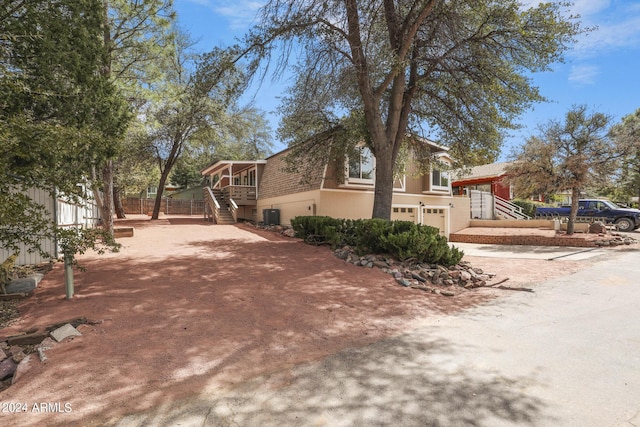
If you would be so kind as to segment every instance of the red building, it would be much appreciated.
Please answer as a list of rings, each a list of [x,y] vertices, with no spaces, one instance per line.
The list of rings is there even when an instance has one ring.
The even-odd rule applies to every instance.
[[[452,172],[452,189],[454,195],[468,195],[470,190],[476,190],[486,192],[506,200],[511,200],[513,197],[510,186],[503,180],[506,176],[505,169],[509,162],[502,162],[472,167],[466,170],[457,170]]]

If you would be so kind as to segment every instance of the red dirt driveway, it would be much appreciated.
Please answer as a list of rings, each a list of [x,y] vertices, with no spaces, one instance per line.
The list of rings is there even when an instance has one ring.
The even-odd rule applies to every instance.
[[[82,336],[56,345],[46,352],[48,359],[42,363],[35,353],[13,386],[0,394],[0,402],[25,403],[27,410],[18,414],[0,413],[1,425],[109,425],[129,414],[164,405],[181,398],[222,389],[260,374],[285,370],[299,363],[320,359],[347,347],[361,346],[410,328],[412,319],[459,310],[494,297],[491,290],[472,291],[450,298],[398,286],[390,276],[376,269],[357,267],[335,258],[328,248],[305,245],[299,240],[245,226],[212,225],[199,218],[168,218],[157,221],[129,221],[118,224],[135,226],[135,237],[119,239],[124,248],[115,254],[81,256],[80,261],[87,271],[75,273],[75,298],[65,301],[63,271],[59,264],[44,278],[35,294],[21,305],[21,321],[0,332],[3,336],[81,316],[98,323],[78,326]],[[46,414],[33,411],[33,405],[53,403]]]

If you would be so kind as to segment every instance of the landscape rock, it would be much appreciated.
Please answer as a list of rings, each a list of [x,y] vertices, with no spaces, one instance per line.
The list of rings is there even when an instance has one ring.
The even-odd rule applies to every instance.
[[[6,286],[6,291],[8,294],[15,293],[21,293],[30,292],[34,290],[42,279],[43,275],[39,273],[35,273],[26,277],[13,279]]]
[[[400,279],[396,279],[396,280],[401,286],[408,287],[412,284],[411,283],[405,279],[401,278]]]
[[[20,363],[26,356],[26,355],[22,349],[21,349],[14,352],[12,350],[12,354],[11,358],[15,361],[13,362]]]
[[[593,234],[602,234],[602,235],[606,234],[607,230],[605,224],[599,221],[597,221],[590,224],[588,229],[588,233]]]
[[[39,331],[34,333],[18,335],[7,338],[7,343],[12,346],[15,345],[33,345],[38,344],[41,342],[49,335],[47,331]]]
[[[4,350],[0,348],[0,361],[1,361],[7,358],[8,357],[4,351]]]
[[[0,364],[0,381],[1,381],[13,376],[17,368],[18,364],[11,358],[5,358]]]
[[[11,385],[15,384],[24,373],[29,370],[31,366],[30,361],[30,355],[27,355],[18,365],[15,371],[11,380]]]
[[[60,342],[67,338],[75,336],[81,336],[82,334],[75,329],[71,324],[66,324],[58,328],[51,332],[51,337],[58,342]]]

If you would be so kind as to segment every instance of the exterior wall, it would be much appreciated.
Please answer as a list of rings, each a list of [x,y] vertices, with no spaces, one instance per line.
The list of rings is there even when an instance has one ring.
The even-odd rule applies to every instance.
[[[297,216],[316,215],[350,219],[371,218],[374,195],[372,191],[332,190],[313,190],[304,192],[258,200],[257,211],[252,217],[247,216],[243,218],[258,221],[263,221],[263,209],[280,209],[280,225],[290,225],[291,219]],[[443,197],[395,193],[392,206],[399,208],[399,212],[392,215],[392,219],[412,220],[417,223],[424,220],[421,208],[440,209],[444,211],[445,218],[443,234],[447,236],[469,226],[469,199],[462,197]],[[413,211],[413,219],[406,209],[410,207]],[[405,208],[405,213],[400,212],[401,208]]]
[[[258,195],[259,199],[269,199],[296,193],[302,193],[320,189],[323,171],[314,171],[314,175],[306,177],[303,172],[292,173],[284,171],[287,165],[285,161],[288,149],[267,159],[258,186]]]
[[[256,206],[246,206],[243,205],[239,206],[238,205],[237,216],[238,219],[247,220],[258,222],[262,221],[262,211],[257,209]]]
[[[524,220],[482,220],[474,219],[470,221],[469,227],[479,227],[502,228],[531,228],[556,230],[556,220],[549,220],[535,219],[523,221]]]
[[[263,221],[263,209],[280,209],[280,224],[285,225],[290,225],[291,219],[297,216],[324,215],[317,210],[321,199],[321,190],[314,190],[310,191],[263,199],[259,198],[257,206],[257,216],[256,221]],[[345,216],[336,216],[340,218]]]
[[[450,233],[455,233],[458,231],[469,227],[471,222],[470,215],[470,199],[467,197],[453,197],[451,202],[453,206],[450,211],[451,212]]]
[[[475,190],[486,191],[503,199],[508,200],[512,200],[510,186],[503,181],[503,177],[493,177],[495,178],[478,179],[471,181],[457,181],[452,184],[454,190],[454,194],[459,195],[467,194],[471,190]]]

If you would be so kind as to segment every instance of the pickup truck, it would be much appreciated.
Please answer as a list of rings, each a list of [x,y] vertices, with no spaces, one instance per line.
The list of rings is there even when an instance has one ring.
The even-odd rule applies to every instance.
[[[636,209],[622,208],[607,200],[589,199],[579,200],[579,206],[577,214],[578,217],[584,217],[603,218],[609,224],[615,224],[619,231],[628,232],[640,228],[640,210]],[[553,208],[537,208],[535,214],[535,218],[568,217],[570,214],[570,206],[562,206]]]

